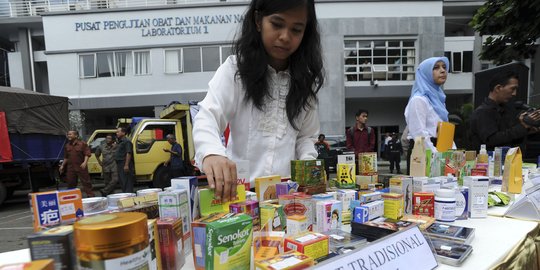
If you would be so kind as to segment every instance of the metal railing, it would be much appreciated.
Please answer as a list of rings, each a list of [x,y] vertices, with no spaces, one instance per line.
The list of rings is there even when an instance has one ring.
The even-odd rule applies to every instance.
[[[170,5],[179,5],[197,3],[235,2],[245,2],[249,0],[180,0],[51,0],[27,0],[26,1],[6,2],[0,3],[0,18],[5,17],[15,17],[38,16],[48,12],[76,11],[83,10],[111,9],[116,8],[143,7]]]

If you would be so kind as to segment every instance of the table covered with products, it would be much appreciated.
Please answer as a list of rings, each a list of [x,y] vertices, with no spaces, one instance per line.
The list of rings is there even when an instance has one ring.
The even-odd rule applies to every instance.
[[[356,163],[339,163],[336,179],[325,179],[324,165],[320,160],[304,161],[291,161],[291,177],[267,176],[255,178],[254,185],[243,181],[244,185],[238,185],[236,199],[226,203],[214,198],[214,192],[194,177],[183,177],[172,179],[170,188],[141,190],[134,194],[112,194],[105,198],[82,198],[79,189],[54,191],[29,194],[35,233],[28,236],[29,248],[0,254],[0,265],[33,260],[46,265],[38,269],[52,269],[52,264],[67,269],[124,269],[141,267],[151,269],[297,269],[332,266],[346,258],[354,258],[370,248],[412,231],[421,235],[382,251],[388,260],[399,261],[400,248],[408,251],[427,242],[430,247],[421,255],[430,257],[438,269],[540,269],[540,178],[534,165],[524,170],[526,182],[515,172],[512,177],[520,180],[518,193],[515,179],[511,188],[513,192],[508,192],[508,176],[486,176],[488,169],[475,168],[477,175],[454,171],[444,176],[415,176],[393,175],[385,177],[377,175],[376,154],[363,154],[358,157],[359,175],[354,174]],[[452,167],[454,152],[447,155],[448,164],[438,160],[440,167]],[[382,263],[374,263],[376,269],[385,269]]]

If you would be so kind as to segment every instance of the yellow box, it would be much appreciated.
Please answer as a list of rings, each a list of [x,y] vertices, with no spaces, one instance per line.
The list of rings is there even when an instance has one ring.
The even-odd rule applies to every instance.
[[[295,251],[291,251],[283,254],[279,254],[271,258],[265,260],[255,261],[255,270],[273,270],[277,269],[284,270],[288,270],[305,269],[310,267],[314,265],[313,259],[306,255]]]
[[[281,182],[281,176],[277,175],[273,175],[275,176],[271,176],[259,177],[255,178],[255,189],[259,202],[266,201],[264,200],[278,199],[277,195],[276,184],[282,183]]]
[[[403,196],[402,194],[392,193],[387,193],[382,195],[382,197],[384,201],[384,217],[397,220],[400,219],[403,215]]]
[[[16,270],[14,269],[21,270],[54,270],[54,260],[50,259],[42,259],[44,260],[39,260],[23,263],[10,264],[6,265],[0,266],[0,270]]]

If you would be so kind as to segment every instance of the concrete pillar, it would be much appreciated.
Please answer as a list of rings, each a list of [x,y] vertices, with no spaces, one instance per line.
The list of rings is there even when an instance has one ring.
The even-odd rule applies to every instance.
[[[18,48],[21,54],[22,69],[22,73],[24,85],[24,89],[33,90],[32,76],[32,69],[31,65],[33,64],[31,60],[30,42],[28,32],[27,34],[28,29],[24,28],[20,28],[18,31],[18,38],[19,42],[18,44]]]

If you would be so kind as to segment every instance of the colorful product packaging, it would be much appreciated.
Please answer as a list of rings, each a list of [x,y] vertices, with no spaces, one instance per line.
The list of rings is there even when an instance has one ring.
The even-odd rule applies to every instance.
[[[233,203],[237,203],[242,202],[246,200],[246,193],[244,185],[237,185],[237,195],[235,199],[225,203],[224,204],[221,200],[214,197],[214,190],[210,189],[199,189],[199,199],[200,213],[201,217],[209,216],[210,214],[222,212],[226,213],[229,212],[229,205]]]
[[[413,177],[413,192],[428,192],[435,193],[435,191],[441,188],[441,178],[437,177],[432,178],[422,177]]]
[[[466,177],[464,181],[469,184],[469,218],[487,218],[488,200],[489,178],[481,176],[472,176],[470,177]]]
[[[363,204],[379,200],[383,199],[382,198],[382,193],[378,192],[371,192],[370,190],[370,193],[364,194],[359,194],[358,199],[359,200],[361,204]]]
[[[341,201],[342,202],[343,212],[350,212],[349,208],[350,204],[350,202],[357,199],[357,191],[353,190],[348,190],[344,189],[346,190],[338,190],[337,195],[337,200]]]
[[[69,225],[52,228],[32,234],[27,237],[30,250],[31,258],[33,260],[50,259],[54,259],[54,269],[63,270],[76,269],[77,260],[73,243],[73,226]]]
[[[419,215],[431,217],[434,217],[434,193],[428,192],[415,192],[413,195],[413,208],[414,206],[413,213],[415,215]]]
[[[468,219],[469,211],[469,188],[464,186],[456,190],[456,218],[457,220],[461,220]]]
[[[413,181],[411,177],[401,176],[403,177],[395,177],[391,178],[389,182],[389,186],[390,192],[395,193],[402,194],[403,196],[404,214],[412,214],[413,210]]]
[[[253,245],[255,256],[255,260],[265,259],[274,256],[274,255],[283,253],[284,248],[283,246],[285,235],[285,231],[269,231],[264,228],[260,231],[254,232],[253,241]]]
[[[342,213],[343,209],[341,201],[333,200],[329,200],[327,201],[318,201],[316,204],[316,216],[317,228],[318,232],[323,232],[335,229],[341,229],[343,217],[342,219]]]
[[[158,237],[159,233],[157,225],[157,219],[149,219],[147,222],[148,227],[149,241],[150,248],[149,265],[149,270],[163,269],[162,268],[161,256],[160,243]],[[192,244],[188,243],[190,245]]]
[[[34,232],[38,232],[44,228],[56,226],[61,224],[68,225],[73,223],[77,220],[84,216],[81,191],[78,188],[74,189],[63,190],[34,193],[30,193],[29,196],[31,208],[33,215],[33,222]]]
[[[250,180],[250,168],[249,164],[250,164],[249,160],[238,160],[236,161],[237,175],[237,185],[244,185],[246,191],[250,190],[253,186]]]
[[[261,220],[261,227],[267,226],[266,228],[271,231],[286,231],[287,227],[286,220],[286,215],[284,209],[282,205],[268,204],[263,204],[260,206]]]
[[[55,270],[54,261],[51,259],[45,259],[41,260],[37,260],[29,262],[22,263],[8,264],[0,266],[0,270]]]
[[[192,220],[190,216],[191,212],[189,209],[189,197],[186,189],[178,189],[180,190],[164,191],[158,193],[159,218],[165,218],[169,217],[182,219],[182,231],[183,238],[184,250],[186,257],[191,251],[191,230],[190,225]]]
[[[256,261],[255,266],[256,270],[278,270],[276,269],[285,270],[292,270],[305,269],[310,267],[314,265],[314,262],[312,258],[306,255],[296,251],[290,251],[283,254],[278,254],[273,257],[264,260]]]
[[[158,237],[160,246],[161,264],[162,269],[180,269],[185,264],[185,260],[182,230],[182,219],[169,217],[170,218],[161,218],[157,219]]]
[[[255,178],[255,190],[257,194],[258,200],[259,202],[268,200],[277,199],[277,194],[276,185],[280,183],[281,183],[281,177],[278,175],[275,175],[271,176],[259,177]]]
[[[298,183],[291,181],[286,181],[288,182],[283,182],[276,184],[276,189],[277,197],[279,198],[280,195],[286,195],[291,194],[298,191],[298,187],[299,187]]]
[[[247,191],[246,189],[246,201],[250,200],[251,201],[258,201],[258,198],[256,193],[251,191]]]
[[[173,178],[171,181],[171,185],[172,189],[186,189],[190,198],[189,203],[191,214],[190,216],[192,221],[196,219],[200,216],[199,209],[199,204],[198,206],[199,201],[198,196],[199,196],[198,187],[198,180],[196,176],[188,176],[184,177]]]
[[[401,221],[408,222],[412,222],[418,224],[420,230],[424,230],[426,229],[433,224],[436,220],[434,217],[432,217],[421,215],[404,215],[401,219]]]
[[[313,196],[302,193],[295,193],[292,195],[281,195],[279,198],[279,204],[282,205],[286,216],[298,215],[302,215],[307,216],[308,230],[313,231],[313,225],[315,222],[315,216],[312,197]]]
[[[337,187],[341,188],[345,188],[354,189],[356,186],[356,179],[355,164],[337,164],[337,180],[336,178],[337,184],[336,182]]]
[[[361,189],[368,189],[369,185],[378,183],[378,174],[374,173],[370,173],[372,174],[362,175],[364,174],[358,175],[356,177],[356,185]]]
[[[402,194],[394,193],[387,193],[382,195],[384,202],[384,217],[397,220],[401,218],[403,215],[403,196]]]
[[[384,214],[384,202],[382,201],[374,201],[354,208],[353,215],[354,215],[353,220],[353,222],[359,223],[363,223],[381,216]]]
[[[287,235],[293,236],[299,234],[299,233],[307,231],[308,227],[308,220],[306,216],[302,215],[293,215],[291,216],[287,216]]]
[[[286,237],[284,244],[285,248],[285,252],[292,250],[297,251],[306,255],[314,259],[318,259],[329,254],[329,241],[328,236],[320,233],[307,232],[296,236]]]
[[[215,213],[208,216],[200,218],[192,222],[192,233],[193,237],[192,244],[194,266],[196,270],[204,270],[206,266],[206,248],[207,250],[206,233],[207,233],[206,228],[207,224],[221,218],[233,216],[237,214],[231,213]]]
[[[305,187],[325,185],[325,179],[323,174],[324,168],[324,161],[319,159],[315,160],[291,160],[291,180],[298,183],[300,187],[301,186]]]
[[[234,203],[229,205],[230,211],[232,213],[244,213],[252,217],[253,221],[253,230],[257,232],[260,228],[260,219],[259,202],[257,201],[244,201],[246,202]]]
[[[378,170],[377,161],[377,153],[375,152],[367,152],[363,153],[359,153],[358,155],[358,159],[359,173],[362,175],[367,175],[376,174]]]
[[[206,229],[206,241],[207,245],[206,254],[206,270],[234,269],[243,270],[241,269],[249,270],[250,268],[253,234],[252,219],[249,215],[243,214],[238,214],[233,216],[216,220],[207,224]]]

